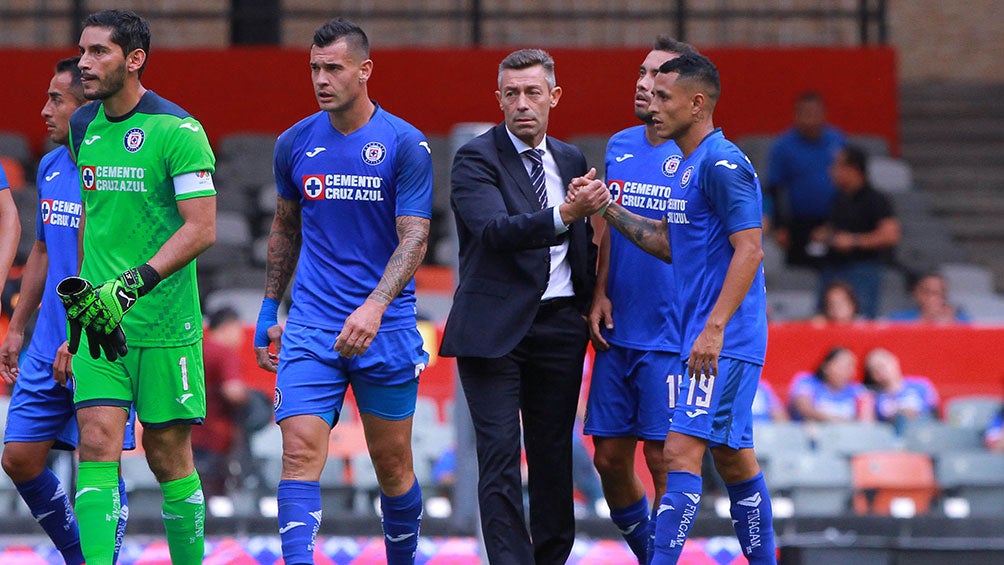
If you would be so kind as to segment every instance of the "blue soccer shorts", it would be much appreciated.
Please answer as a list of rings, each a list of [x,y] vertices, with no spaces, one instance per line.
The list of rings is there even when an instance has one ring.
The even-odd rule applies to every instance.
[[[19,362],[20,372],[12,393],[8,412],[4,443],[14,442],[27,443],[54,441],[53,449],[72,450],[78,446],[79,436],[73,400],[72,378],[64,388],[53,379],[53,368],[50,362],[27,355],[22,355]],[[134,413],[131,409],[124,436],[123,449],[130,450],[135,448]]]
[[[611,345],[610,349],[596,354],[590,385],[584,429],[585,434],[603,437],[635,437],[647,440],[664,440],[670,428],[669,383],[676,382],[676,375],[680,370],[680,357],[677,353],[658,351],[647,351]]]
[[[428,355],[423,349],[423,339],[416,328],[378,332],[365,354],[349,359],[341,356],[333,349],[339,331],[307,327],[287,322],[282,338],[275,394],[275,410],[277,422],[291,416],[304,415],[317,415],[333,426],[338,421],[347,388],[352,386],[360,413],[372,414],[387,420],[403,420],[414,414],[419,376],[428,361]]]
[[[752,406],[760,376],[762,366],[736,359],[721,357],[718,361],[718,376],[701,375],[693,379],[687,375],[686,364],[682,363],[681,376],[675,398],[671,398],[672,412],[671,431],[707,440],[710,446],[726,446],[733,449],[753,448],[752,422]]]

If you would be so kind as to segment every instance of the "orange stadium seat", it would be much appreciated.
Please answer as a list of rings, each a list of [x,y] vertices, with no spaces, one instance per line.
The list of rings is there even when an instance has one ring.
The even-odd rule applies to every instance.
[[[863,453],[852,457],[851,466],[854,491],[854,509],[859,514],[889,515],[893,501],[898,498],[905,498],[913,501],[916,514],[924,514],[929,510],[932,501],[939,491],[934,474],[934,467],[931,458],[927,454],[897,451],[884,451]]]

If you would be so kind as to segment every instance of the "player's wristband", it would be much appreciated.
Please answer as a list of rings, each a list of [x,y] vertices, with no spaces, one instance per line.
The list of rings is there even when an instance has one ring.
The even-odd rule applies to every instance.
[[[279,301],[273,298],[267,297],[263,299],[257,322],[254,337],[254,347],[267,347],[271,344],[268,335],[268,329],[278,323],[277,320]]]
[[[138,267],[126,271],[120,275],[119,279],[124,287],[130,290],[134,290],[138,297],[142,297],[151,291],[161,280],[160,274],[148,263],[144,263]]]

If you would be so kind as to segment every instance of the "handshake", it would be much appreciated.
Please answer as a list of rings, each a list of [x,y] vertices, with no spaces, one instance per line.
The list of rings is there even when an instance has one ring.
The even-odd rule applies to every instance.
[[[575,219],[593,215],[602,216],[613,201],[612,196],[606,185],[600,180],[596,179],[596,171],[593,167],[583,176],[574,178],[569,185],[566,195],[565,203],[573,210],[572,215]]]
[[[121,327],[122,318],[135,304],[138,298],[148,293],[160,280],[160,275],[147,263],[129,270],[116,278],[95,287],[86,279],[74,276],[63,279],[56,287],[56,291],[66,309],[69,328],[68,351],[75,355],[78,349],[82,331],[86,332],[91,357],[98,360],[103,350],[108,361],[115,361],[118,357],[127,355],[126,337]]]

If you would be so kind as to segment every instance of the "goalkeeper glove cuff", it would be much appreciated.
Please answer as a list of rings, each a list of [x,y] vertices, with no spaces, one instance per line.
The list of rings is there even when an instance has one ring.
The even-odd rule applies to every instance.
[[[135,291],[138,297],[142,297],[151,291],[161,280],[160,274],[148,263],[144,263],[138,267],[126,271],[119,276],[119,280],[122,285],[128,289]]]

